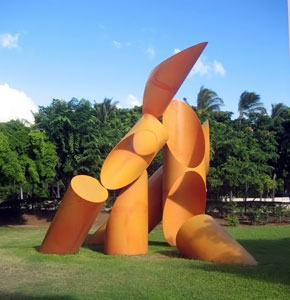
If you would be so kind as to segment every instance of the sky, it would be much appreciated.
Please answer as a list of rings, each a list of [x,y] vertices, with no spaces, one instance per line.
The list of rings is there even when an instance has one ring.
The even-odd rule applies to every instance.
[[[159,0],[152,1],[108,0],[42,0],[0,0],[0,122],[15,118],[24,118],[33,123],[32,111],[36,111],[39,106],[48,106],[54,98],[68,101],[74,97],[87,99],[93,102],[102,102],[105,97],[118,101],[119,107],[131,107],[142,104],[143,93],[147,78],[154,67],[175,53],[195,44],[206,41],[208,45],[174,98],[179,99],[186,97],[189,104],[195,105],[197,94],[201,86],[211,89],[221,97],[225,104],[221,109],[233,112],[236,118],[239,98],[243,91],[258,93],[266,108],[270,114],[272,104],[282,102],[290,107],[290,61],[287,0]]]

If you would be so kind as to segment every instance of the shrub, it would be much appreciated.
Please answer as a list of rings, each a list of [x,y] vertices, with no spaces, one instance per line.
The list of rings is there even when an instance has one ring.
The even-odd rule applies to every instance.
[[[239,225],[240,224],[239,221],[238,217],[235,215],[230,215],[225,218],[225,219],[228,223],[229,226],[235,227]]]
[[[262,206],[259,208],[255,208],[253,207],[247,210],[246,215],[248,218],[251,224],[254,225],[260,224],[264,225],[268,223],[269,213],[268,209],[266,206]]]

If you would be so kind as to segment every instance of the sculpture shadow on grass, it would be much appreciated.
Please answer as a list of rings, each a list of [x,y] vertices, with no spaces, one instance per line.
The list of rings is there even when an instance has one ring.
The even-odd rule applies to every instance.
[[[232,274],[238,277],[252,278],[253,280],[265,281],[270,283],[286,285],[290,287],[290,238],[281,238],[283,239],[271,240],[266,239],[252,240],[238,240],[238,242],[250,252],[257,260],[259,264],[255,267],[250,266],[232,265],[212,263],[193,265],[195,264],[188,265],[190,268],[197,269],[208,272],[218,272],[226,274],[227,273]]]
[[[167,242],[163,241],[150,241],[149,239],[149,243],[148,241],[149,246],[158,246],[167,247],[171,248],[171,247]]]
[[[25,293],[12,293],[14,292],[8,293],[4,293],[0,292],[0,299],[3,300],[26,300],[75,300],[76,298],[72,296],[68,295],[57,295],[37,296]]]
[[[95,244],[88,244],[87,241],[94,235],[90,233],[91,234],[88,234],[84,242],[81,247],[83,248],[90,249],[90,250],[104,254],[104,244],[97,245]]]

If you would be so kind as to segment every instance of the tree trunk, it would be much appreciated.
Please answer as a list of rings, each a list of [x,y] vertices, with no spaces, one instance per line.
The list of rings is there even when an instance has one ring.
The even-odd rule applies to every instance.
[[[60,198],[60,190],[59,181],[57,181],[57,198]]]
[[[20,200],[23,200],[23,188],[21,184],[20,187]]]
[[[275,199],[275,187],[274,185],[272,192],[272,200],[274,203]],[[273,178],[273,180],[276,180],[276,173],[274,173]]]

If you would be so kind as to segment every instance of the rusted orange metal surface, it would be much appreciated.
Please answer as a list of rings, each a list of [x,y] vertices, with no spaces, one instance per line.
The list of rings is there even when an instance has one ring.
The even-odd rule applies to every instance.
[[[101,186],[98,180],[89,176],[83,175],[78,175],[73,178],[66,192],[58,210],[48,230],[44,240],[40,248],[40,252],[54,254],[71,254],[76,253],[79,249],[99,212],[108,196],[107,190]]]
[[[158,65],[151,73],[147,81],[144,92],[142,114],[150,114],[158,118],[162,115],[168,105],[182,84],[184,80],[208,43],[204,42],[186,49],[172,56]]]
[[[163,153],[164,162],[163,183],[163,192],[164,206],[162,223],[164,235],[168,243],[173,246],[176,245],[176,236],[179,229],[184,222],[194,215],[204,213],[206,202],[205,142],[203,130],[199,120],[192,108],[182,101],[175,100],[170,103],[165,112],[163,118],[163,123],[168,130],[168,140]]]
[[[73,178],[54,219],[39,250],[44,253],[69,254],[77,252],[108,195],[107,189],[122,189],[115,202],[108,220],[95,233],[88,241],[89,244],[105,244],[105,254],[116,255],[136,255],[148,253],[148,233],[162,220],[164,236],[170,245],[176,245],[184,257],[222,263],[232,263],[250,265],[257,265],[256,260],[220,226],[211,217],[204,214],[206,202],[206,176],[209,172],[210,154],[210,130],[208,120],[201,125],[197,116],[191,107],[184,102],[172,99],[205,47],[207,43],[201,43],[184,50],[159,64],[151,73],[145,87],[143,100],[142,117],[110,153],[103,164],[100,177],[102,185],[94,178],[82,175]],[[164,163],[148,180],[146,169],[162,147]],[[163,114],[163,124],[158,120]]]
[[[159,122],[156,118],[146,113],[136,124],[122,140],[111,152],[106,159],[101,170],[101,181],[104,186],[109,189],[119,189],[129,184],[138,178],[148,166],[167,140],[167,131],[163,124]]]
[[[87,240],[87,244],[101,245],[104,244],[106,228],[107,224],[107,221],[101,225],[91,237]]]
[[[177,235],[177,247],[182,254],[186,257],[200,260],[226,264],[257,265],[257,261],[235,240],[210,216],[204,214],[195,216],[186,221],[181,227]]]
[[[162,166],[149,178],[148,189],[148,231],[150,232],[161,222],[162,218],[163,207],[162,188],[163,168]]]
[[[139,178],[128,186],[122,189],[114,204],[107,223],[105,237],[105,253],[112,255],[138,255],[147,253],[148,249],[148,178],[146,169]]]

